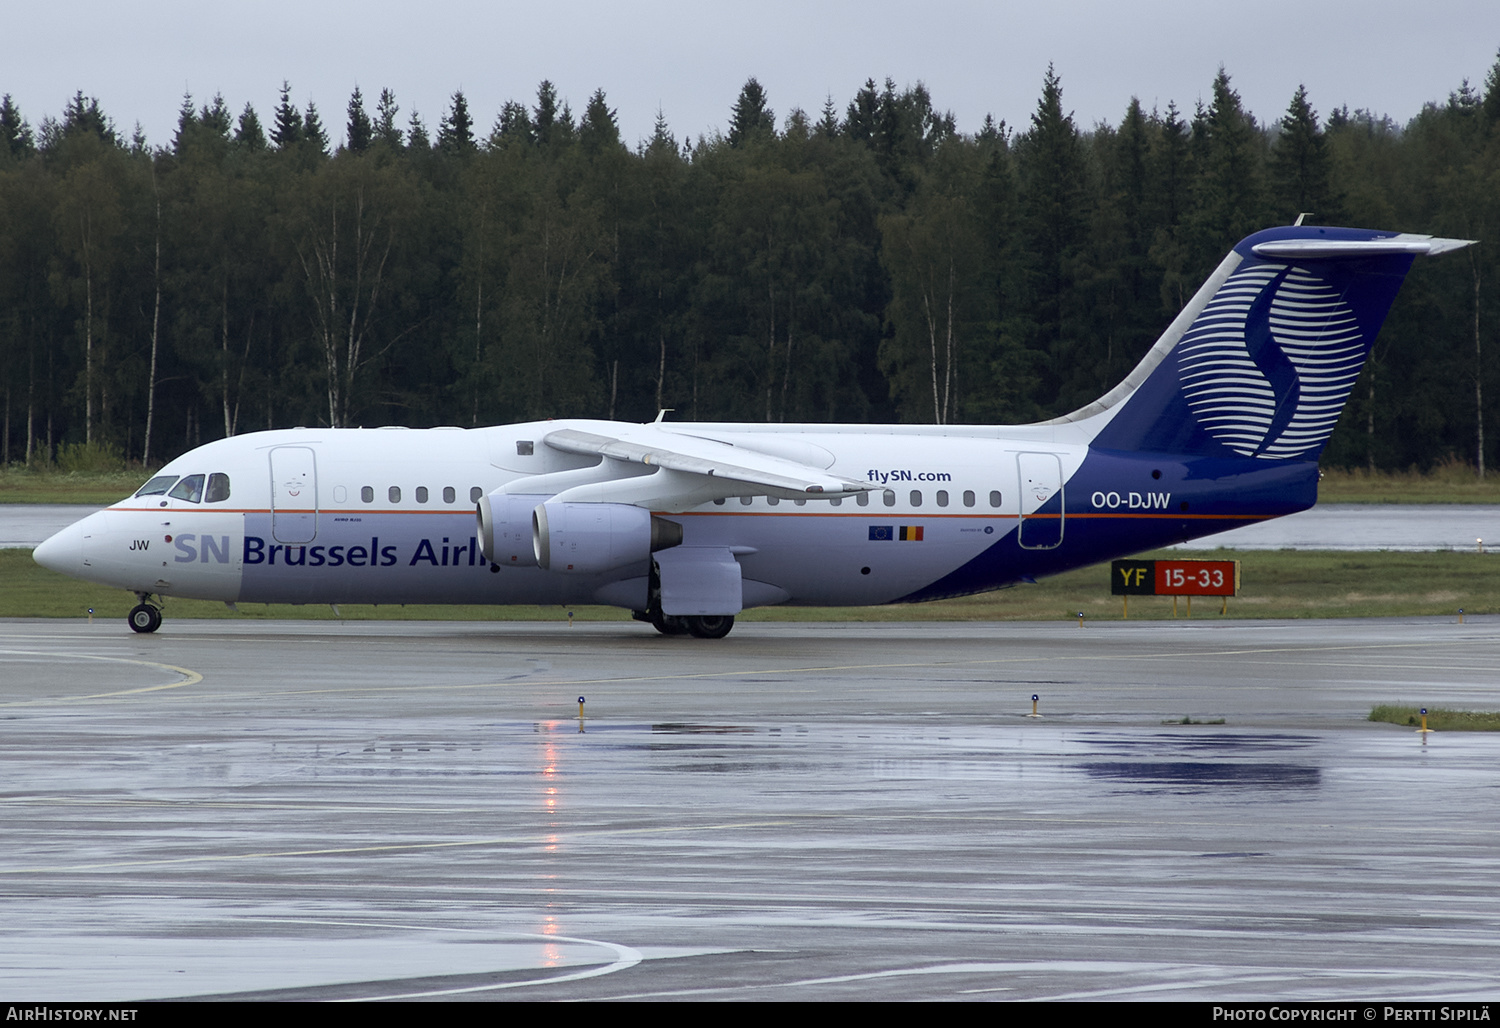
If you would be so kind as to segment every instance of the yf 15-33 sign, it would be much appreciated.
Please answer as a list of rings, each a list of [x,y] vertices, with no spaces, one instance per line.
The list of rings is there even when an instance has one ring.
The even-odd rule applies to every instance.
[[[1111,566],[1112,595],[1237,596],[1240,584],[1240,561],[1170,560],[1115,560]]]

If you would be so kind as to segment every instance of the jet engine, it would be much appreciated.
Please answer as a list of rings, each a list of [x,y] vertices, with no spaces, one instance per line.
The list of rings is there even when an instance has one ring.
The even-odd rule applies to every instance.
[[[683,530],[681,524],[652,516],[649,510],[629,504],[604,503],[544,502],[532,511],[532,534],[535,564],[545,569],[567,573],[600,573],[647,560],[652,552],[676,546],[682,542]]]
[[[550,497],[543,495],[507,494],[497,491],[480,497],[476,507],[480,553],[493,565],[522,567],[536,566],[537,562],[532,535],[532,511]]]

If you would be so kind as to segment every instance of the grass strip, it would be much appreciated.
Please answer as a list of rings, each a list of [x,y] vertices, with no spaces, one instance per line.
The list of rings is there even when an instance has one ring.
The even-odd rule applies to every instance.
[[[1428,708],[1427,727],[1435,731],[1500,731],[1500,712],[1463,711],[1440,708]],[[1416,727],[1421,724],[1420,707],[1382,704],[1374,707],[1367,720],[1374,722],[1385,722],[1399,725]]]

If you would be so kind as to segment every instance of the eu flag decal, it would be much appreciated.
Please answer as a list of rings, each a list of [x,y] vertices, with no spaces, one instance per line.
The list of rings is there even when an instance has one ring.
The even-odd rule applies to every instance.
[[[869,525],[869,541],[923,541],[923,526],[907,526]]]
[[[894,537],[894,527],[889,525],[869,525],[869,541],[891,541]]]

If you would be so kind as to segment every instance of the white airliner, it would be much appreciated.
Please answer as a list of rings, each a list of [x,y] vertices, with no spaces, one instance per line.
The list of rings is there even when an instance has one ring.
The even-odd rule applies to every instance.
[[[1362,230],[1295,226],[1260,231],[1235,247],[1127,379],[1099,400],[1062,418],[1019,427],[649,423],[561,420],[479,429],[296,429],[260,432],[212,442],[173,460],[135,494],[63,530],[35,549],[35,560],[54,571],[136,593],[128,624],[137,632],[155,632],[162,620],[153,595],[241,602],[432,604],[609,604],[629,609],[664,633],[722,638],[743,608],[773,604],[873,605],[971,594],[1306,509],[1316,501],[1318,461],[1413,257],[1456,249],[1469,241]]]

